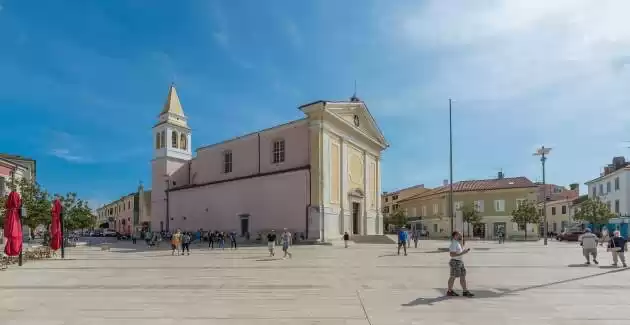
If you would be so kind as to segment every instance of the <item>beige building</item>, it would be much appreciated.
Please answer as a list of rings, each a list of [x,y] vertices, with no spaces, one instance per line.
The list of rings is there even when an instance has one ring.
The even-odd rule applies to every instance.
[[[399,201],[425,192],[431,190],[424,187],[424,184],[418,185],[402,189],[392,192],[385,192],[381,195],[381,199],[382,213],[385,218],[391,213],[395,212],[399,207]]]
[[[574,198],[567,198],[569,199],[564,199],[552,201],[547,202],[546,206],[547,216],[547,227],[548,231],[557,233],[561,233],[565,229],[573,224],[573,214],[575,210],[573,207]],[[543,215],[543,203],[538,204],[540,214]]]
[[[455,230],[462,230],[465,235],[469,234],[483,238],[494,238],[499,229],[505,230],[506,235],[513,238],[525,235],[525,230],[511,221],[511,213],[525,200],[535,201],[537,196],[537,185],[525,177],[504,178],[501,172],[496,179],[461,181],[453,184],[453,209],[454,213],[453,224]],[[398,201],[400,208],[405,210],[408,216],[417,216],[421,218],[422,227],[428,231],[431,237],[437,238],[450,236],[451,228],[450,212],[448,208],[450,185],[445,185],[435,189]],[[464,223],[460,208],[469,204],[474,204],[482,217],[482,224],[475,228]],[[527,227],[527,233],[533,237],[538,236],[538,226],[530,223]]]
[[[0,196],[8,195],[10,191],[9,183],[18,181],[23,178],[34,181],[36,178],[36,161],[33,159],[15,155],[4,154],[0,154]]]
[[[151,208],[151,190],[145,191],[143,185],[140,185],[137,192],[131,193],[109,203],[104,205],[96,210],[97,227],[107,223],[107,227],[123,234],[129,235],[134,230],[150,229]]]

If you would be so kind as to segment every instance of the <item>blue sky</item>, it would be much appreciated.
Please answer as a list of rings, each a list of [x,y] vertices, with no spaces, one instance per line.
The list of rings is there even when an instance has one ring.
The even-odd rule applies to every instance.
[[[171,82],[175,81],[193,132],[194,148],[301,117],[296,106],[318,99],[344,99],[352,95],[354,79],[358,85],[358,95],[366,102],[391,145],[383,156],[383,191],[422,183],[435,187],[448,176],[448,97],[454,98],[454,179],[488,178],[501,169],[509,176],[526,176],[534,180],[540,179],[540,163],[531,153],[542,144],[555,148],[548,162],[548,181],[559,184],[583,182],[598,175],[601,167],[615,155],[626,155],[630,133],[630,30],[626,21],[630,5],[625,1],[538,0],[516,1],[371,1],[365,0],[277,1],[164,1],[152,0],[64,1],[0,0],[0,108],[3,118],[0,151],[34,157],[38,162],[38,180],[52,192],[76,191],[95,206],[134,190],[140,180],[150,183],[151,130]]]

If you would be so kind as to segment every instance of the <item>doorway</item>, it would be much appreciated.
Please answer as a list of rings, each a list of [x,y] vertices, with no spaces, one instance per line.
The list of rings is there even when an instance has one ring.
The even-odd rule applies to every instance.
[[[504,238],[507,237],[506,228],[506,223],[504,222],[496,222],[492,225],[494,226],[493,233],[493,237],[494,235],[495,239],[499,232],[502,232],[504,236]]]
[[[249,215],[241,215],[240,218],[240,224],[241,236],[246,236],[246,235],[249,231]]]
[[[352,202],[352,230],[353,234],[357,235],[360,234],[359,231],[359,223],[360,217],[359,219],[360,211],[360,204],[356,202]]]

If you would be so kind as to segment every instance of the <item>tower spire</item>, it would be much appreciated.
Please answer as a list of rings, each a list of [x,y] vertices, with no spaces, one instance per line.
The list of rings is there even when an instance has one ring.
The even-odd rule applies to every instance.
[[[171,113],[180,116],[185,116],[184,112],[177,93],[174,82],[172,82],[169,88],[169,91],[165,102],[162,110],[160,114],[167,114]]]

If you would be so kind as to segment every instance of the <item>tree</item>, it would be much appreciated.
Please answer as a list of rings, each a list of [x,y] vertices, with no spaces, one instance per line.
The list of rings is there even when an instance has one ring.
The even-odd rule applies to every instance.
[[[68,193],[65,196],[57,195],[54,196],[60,199],[63,209],[64,231],[71,231],[79,229],[92,228],[95,224],[95,220],[89,207],[86,201],[78,198],[76,193]]]
[[[574,218],[576,220],[584,221],[598,226],[607,223],[609,219],[616,216],[608,207],[605,203],[598,199],[589,198],[580,203],[579,210],[575,213]]]
[[[482,223],[482,217],[479,213],[477,207],[474,203],[470,203],[472,204],[466,204],[459,208],[459,211],[462,212],[463,221],[467,223],[468,223],[469,227],[468,228],[468,237],[470,237],[470,228],[471,224],[473,227],[477,225]]]
[[[539,224],[540,220],[540,215],[538,210],[534,202],[529,200],[525,200],[516,209],[512,211],[512,222],[516,223],[519,227],[519,229],[524,229],[525,233],[525,239],[527,239],[527,224]]]
[[[48,225],[51,221],[51,203],[49,194],[36,182],[22,178],[18,180],[11,180],[8,185],[11,190],[17,190],[20,194],[23,206],[27,211],[27,216],[23,219],[23,224],[29,227],[33,231],[38,225]],[[3,197],[0,197],[0,209],[2,210],[0,216],[0,224],[4,224],[4,209],[7,196]]]
[[[397,226],[405,226],[407,223],[407,217],[404,211],[400,209],[398,209],[391,214],[390,217],[391,222]]]

